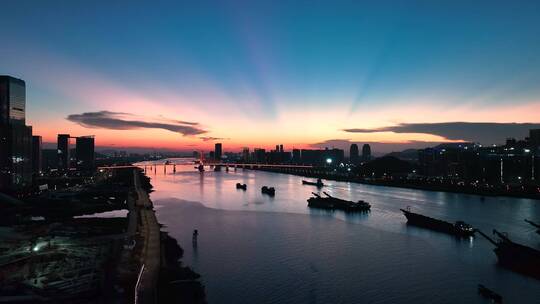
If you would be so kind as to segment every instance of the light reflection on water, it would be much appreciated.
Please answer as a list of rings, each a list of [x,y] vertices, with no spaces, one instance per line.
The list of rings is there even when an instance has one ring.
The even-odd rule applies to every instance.
[[[155,189],[151,196],[157,207],[158,217],[185,250],[185,261],[201,273],[206,284],[210,303],[226,303],[233,298],[238,303],[264,303],[269,302],[302,303],[348,303],[360,301],[374,303],[425,303],[485,303],[476,294],[476,284],[481,283],[494,288],[507,299],[523,303],[535,303],[540,297],[540,281],[524,277],[498,267],[490,243],[481,238],[459,240],[446,235],[406,225],[406,220],[399,209],[410,206],[413,211],[450,221],[463,220],[489,234],[493,228],[508,232],[511,238],[538,248],[540,239],[523,219],[540,220],[540,202],[526,199],[487,197],[482,201],[479,196],[374,186],[332,181],[323,181],[329,186],[322,189],[332,195],[351,200],[366,200],[372,204],[372,211],[367,214],[349,214],[308,209],[306,200],[317,188],[301,184],[302,177],[264,172],[244,170],[198,173],[192,166],[178,167],[176,174],[172,174],[172,166],[165,172],[160,168],[148,171]],[[264,185],[276,187],[276,196],[272,198],[261,194],[259,189]],[[191,232],[198,228],[201,234],[196,250],[191,245]],[[247,191],[236,189],[236,182],[247,184]],[[206,209],[185,201],[196,202],[213,209]]]

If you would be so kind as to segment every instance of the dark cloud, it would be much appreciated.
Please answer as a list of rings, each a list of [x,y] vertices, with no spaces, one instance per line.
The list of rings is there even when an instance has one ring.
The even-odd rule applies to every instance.
[[[97,112],[88,112],[80,114],[72,114],[67,117],[68,120],[89,128],[100,128],[118,130],[125,130],[151,128],[156,129],[162,129],[182,134],[183,135],[197,135],[206,133],[207,131],[199,127],[198,128],[198,123],[181,121],[164,120],[156,121],[146,121],[135,115],[127,113],[104,111]]]
[[[174,123],[187,125],[191,125],[195,126],[200,124],[198,122],[194,122],[179,120],[175,120],[169,119],[163,116],[164,115],[159,115],[160,120]],[[122,113],[120,114],[124,114],[126,113]]]
[[[396,152],[405,150],[410,149],[419,149],[423,148],[436,146],[442,143],[440,142],[416,141],[410,141],[402,143],[374,142],[363,141],[365,142],[352,141],[349,139],[332,139],[317,143],[309,145],[315,148],[336,148],[343,149],[348,156],[351,143],[352,144],[357,144],[361,150],[363,144],[370,144],[372,152],[375,156],[380,156],[392,152]]]
[[[179,120],[177,120],[174,122],[181,124],[196,126],[201,124],[198,123],[196,122],[191,122]]]
[[[202,140],[205,141],[209,141],[224,140],[228,140],[231,138],[226,138],[214,137],[208,136],[204,136],[202,137],[198,137]]]
[[[504,123],[482,122],[444,122],[442,123],[407,123],[373,129],[364,129],[360,128],[344,129],[344,131],[354,133],[394,132],[397,133],[420,133],[436,135],[440,136],[449,140],[460,140],[474,142],[478,142],[486,144],[495,144],[503,142],[507,137],[522,138],[528,136],[528,130],[540,128],[540,123]]]

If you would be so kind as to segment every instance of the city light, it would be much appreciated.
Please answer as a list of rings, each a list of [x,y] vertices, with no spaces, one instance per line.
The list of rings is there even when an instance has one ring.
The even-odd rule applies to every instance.
[[[332,159],[331,158],[327,158],[326,160],[327,164],[331,164],[332,163]]]

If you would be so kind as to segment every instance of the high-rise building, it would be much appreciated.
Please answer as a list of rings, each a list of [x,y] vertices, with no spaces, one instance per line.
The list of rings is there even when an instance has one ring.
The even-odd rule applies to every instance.
[[[68,170],[70,166],[70,146],[69,148],[70,135],[68,134],[58,134],[57,141],[58,164],[58,166],[59,170]]]
[[[540,147],[540,129],[531,129],[529,132],[529,141],[532,149],[536,152]]]
[[[279,147],[279,152],[283,153],[284,151],[283,144],[280,144]]]
[[[293,163],[297,163],[297,164],[301,162],[301,150],[299,149],[293,149],[292,155],[292,159]]]
[[[32,128],[25,125],[25,112],[26,100],[25,81],[9,76],[0,76],[0,191],[17,190],[31,185],[32,179]]]
[[[222,143],[216,143],[215,146],[214,156],[215,160],[220,161],[222,158]]]
[[[325,160],[324,156],[325,152],[325,150],[302,149],[301,152],[301,161],[303,164],[316,165],[320,165],[324,164]]]
[[[43,155],[42,154],[42,137],[40,136],[32,136],[32,159],[33,171],[34,175],[41,173],[43,167],[42,164]]]
[[[362,160],[365,161],[369,161],[371,158],[371,149],[369,144],[364,144],[362,148]]]
[[[330,149],[326,148],[323,153],[323,163],[329,165],[327,164],[337,165],[343,162],[344,160],[344,150],[335,148]]]
[[[266,161],[266,153],[265,149],[254,148],[254,161],[257,163],[265,163]]]
[[[249,158],[250,154],[249,149],[248,147],[244,147],[242,151],[242,159],[244,162],[248,162],[249,160]]]
[[[58,156],[57,149],[43,149],[42,152],[42,169],[44,172],[48,172],[52,170],[58,169]]]
[[[9,76],[0,76],[0,125],[4,126],[17,124],[20,125],[25,125],[25,110],[26,100],[25,81]]]
[[[7,172],[11,178],[11,184],[9,187],[12,189],[20,189],[31,185],[32,179],[32,129],[30,126],[20,125],[13,125],[8,128],[8,139],[9,143],[7,149],[11,156],[11,161],[7,161],[8,165],[11,170]]]
[[[350,161],[350,163],[355,164],[357,164],[359,161],[359,149],[357,144],[351,144],[350,149],[349,157]]]
[[[76,150],[77,168],[80,170],[90,170],[94,169],[95,161],[95,151],[94,153],[95,145],[94,136],[83,136],[76,138]]]

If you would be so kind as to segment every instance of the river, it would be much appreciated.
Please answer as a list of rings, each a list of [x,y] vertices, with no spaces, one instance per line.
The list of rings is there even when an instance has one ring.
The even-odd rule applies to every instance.
[[[503,295],[505,303],[540,303],[540,281],[498,267],[492,244],[478,235],[474,238],[459,240],[451,236],[407,225],[400,208],[410,207],[412,211],[450,221],[463,220],[490,235],[493,228],[506,232],[514,241],[540,248],[540,236],[523,219],[540,220],[540,201],[501,197],[487,197],[482,200],[479,196],[357,184],[323,180],[328,185],[322,189],[337,197],[353,200],[363,199],[373,205],[369,214],[348,214],[308,209],[306,200],[317,188],[301,184],[302,177],[261,171],[243,170],[199,173],[191,166],[177,166],[177,173],[170,164],[165,171],[161,165],[147,171],[155,190],[151,195],[159,221],[185,250],[183,262],[201,274],[209,303],[489,303],[476,293],[477,284],[481,283]],[[276,187],[276,194],[273,198],[261,194],[260,189],[263,185]],[[193,244],[191,238],[193,229],[199,229],[198,243]],[[234,185],[238,182],[247,184],[247,191],[237,190]]]

